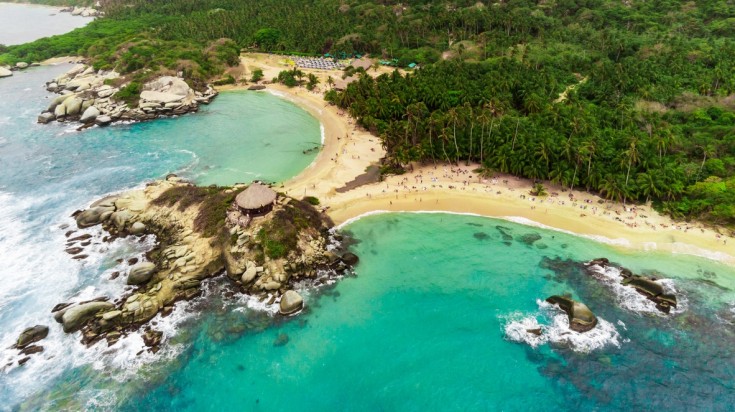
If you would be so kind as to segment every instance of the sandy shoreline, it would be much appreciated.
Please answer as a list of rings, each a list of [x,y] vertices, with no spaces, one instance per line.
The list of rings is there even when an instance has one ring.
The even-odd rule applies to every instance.
[[[365,214],[377,211],[402,212],[425,211],[463,213],[506,219],[563,231],[619,246],[639,250],[656,250],[702,256],[735,266],[735,239],[698,223],[676,222],[647,206],[638,205],[628,206],[607,202],[595,195],[580,191],[569,191],[545,181],[545,186],[550,195],[544,198],[535,198],[529,194],[533,184],[529,180],[498,174],[493,178],[483,179],[473,172],[479,165],[414,165],[413,171],[399,176],[388,176],[383,182],[365,185],[340,194],[336,190],[363,173],[367,167],[378,162],[385,154],[377,137],[355,126],[354,120],[337,108],[326,104],[322,92],[310,92],[302,88],[289,89],[281,85],[268,84],[267,89],[301,106],[317,118],[324,127],[325,144],[313,164],[298,176],[284,183],[281,189],[293,197],[316,196],[335,223],[340,224]],[[244,65],[263,69],[267,80],[288,67],[277,56],[248,54],[243,59]],[[303,70],[314,73],[322,79],[321,86],[324,90],[326,76],[337,77],[341,73],[334,71]]]

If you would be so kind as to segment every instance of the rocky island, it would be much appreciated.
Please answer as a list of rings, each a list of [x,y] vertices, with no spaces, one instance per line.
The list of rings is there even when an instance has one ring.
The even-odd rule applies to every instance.
[[[178,300],[187,300],[199,295],[201,282],[210,277],[225,273],[242,293],[255,296],[271,304],[279,304],[280,313],[285,316],[296,314],[303,308],[303,298],[292,288],[295,282],[308,279],[318,284],[357,263],[357,257],[350,253],[343,253],[335,243],[331,220],[307,202],[282,195],[260,183],[230,187],[199,187],[171,174],[165,180],[149,183],[145,188],[101,199],[73,215],[80,229],[102,224],[108,240],[116,237],[156,235],[157,246],[147,254],[147,261],[135,264],[127,275],[127,284],[136,287],[130,294],[111,298],[105,297],[75,304],[61,303],[53,308],[54,317],[67,333],[82,331],[82,341],[89,345],[104,339],[111,345],[127,332],[138,329],[159,313],[169,314]],[[156,352],[160,341],[160,333],[146,327],[145,341]],[[76,242],[70,230],[70,248]],[[78,247],[73,251],[80,255],[84,247]]]

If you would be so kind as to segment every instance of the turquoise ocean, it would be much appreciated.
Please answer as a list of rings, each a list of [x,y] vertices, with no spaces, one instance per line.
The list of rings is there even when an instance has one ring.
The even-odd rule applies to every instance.
[[[173,172],[203,184],[229,184],[254,180],[284,181],[309,166],[315,156],[302,153],[321,142],[319,122],[289,102],[265,93],[224,93],[198,113],[177,118],[75,132],[71,124],[36,125],[35,118],[48,102],[43,83],[69,67],[35,68],[0,81],[0,395],[0,411],[30,410],[282,411],[296,408],[307,411],[586,410],[732,410],[735,399],[735,269],[700,257],[629,250],[564,233],[498,219],[441,213],[398,213],[370,215],[341,227],[351,248],[361,258],[353,273],[325,286],[296,285],[307,301],[301,315],[284,319],[264,304],[236,295],[222,276],[206,282],[203,297],[178,305],[171,317],[154,319],[153,327],[164,332],[163,349],[155,355],[144,351],[141,336],[132,334],[108,349],[103,342],[86,349],[77,336],[64,334],[49,314],[56,302],[116,295],[125,290],[124,281],[109,276],[128,267],[115,259],[142,255],[155,241],[121,239],[109,244],[94,240],[87,260],[74,262],[64,251],[64,224],[73,224],[69,214],[102,195],[135,187]],[[645,298],[618,285],[618,272],[611,270],[590,274],[582,269],[582,263],[601,256],[637,272],[658,276],[679,298],[679,307],[668,315],[659,314]],[[584,334],[569,332],[564,315],[542,302],[548,295],[567,293],[586,303],[600,319],[598,327]],[[25,326],[49,324],[50,337],[40,342],[46,349],[21,367],[4,365],[18,359],[15,351],[6,349]],[[526,329],[542,329],[542,336],[526,333]]]

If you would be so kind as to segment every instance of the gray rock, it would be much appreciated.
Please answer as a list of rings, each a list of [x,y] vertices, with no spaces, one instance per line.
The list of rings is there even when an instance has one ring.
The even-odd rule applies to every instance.
[[[83,102],[81,98],[77,97],[72,97],[64,101],[63,105],[65,106],[66,110],[66,115],[71,116],[75,116],[80,114]]]
[[[94,226],[101,223],[104,219],[102,217],[104,213],[110,211],[114,211],[114,207],[97,206],[99,207],[93,207],[82,212],[75,217],[78,228],[85,228],[89,227]]]
[[[48,111],[53,111],[67,99],[72,96],[68,94],[64,94],[66,95],[61,95],[56,97],[53,99],[48,107]]]
[[[24,330],[19,336],[16,343],[16,348],[22,349],[31,344],[39,341],[47,337],[49,330],[48,326],[39,325],[35,325],[37,326],[30,327]]]
[[[131,225],[131,226],[129,230],[131,234],[138,235],[138,234],[142,234],[145,232],[146,228],[145,224],[141,222],[136,222]]]
[[[105,312],[102,316],[103,319],[107,321],[113,320],[114,319],[121,315],[122,312],[119,310],[112,310],[114,311]]]
[[[49,112],[44,112],[38,116],[37,121],[38,123],[45,124],[55,120],[56,116],[53,113]]]
[[[99,115],[95,120],[95,124],[99,125],[100,126],[105,126],[109,125],[112,121],[111,117],[106,115]]]
[[[83,304],[69,308],[64,313],[62,317],[63,330],[67,333],[78,331],[88,320],[93,318],[99,312],[108,310],[114,308],[114,304],[107,302],[100,302],[96,301]]]
[[[85,123],[90,123],[94,122],[96,118],[100,115],[100,111],[94,106],[90,106],[85,110],[80,119],[80,122]]]
[[[0,78],[9,77],[13,75],[12,71],[8,70],[7,68],[1,67],[0,68]]]
[[[243,285],[247,285],[248,284],[254,280],[257,274],[256,267],[254,266],[249,266],[245,271],[241,277],[241,281]]]
[[[24,62],[17,62],[15,66],[16,68],[20,69],[24,69],[28,67],[29,65],[28,63]]]
[[[115,88],[109,88],[107,89],[98,89],[97,94],[98,97],[103,98],[109,97],[116,93],[119,90]]]
[[[289,315],[295,313],[299,311],[304,307],[303,298],[296,292],[292,290],[287,290],[283,295],[280,302],[279,307],[279,312],[283,315]]]
[[[57,119],[62,118],[66,116],[66,108],[64,104],[60,104],[56,106],[54,110],[54,114]]]
[[[589,331],[597,325],[597,318],[585,304],[573,300],[569,298],[556,295],[546,298],[546,302],[558,305],[563,311],[567,313],[569,322],[570,329],[580,333]]]
[[[139,285],[147,282],[151,279],[156,268],[154,263],[148,262],[143,262],[137,264],[131,268],[128,276],[127,283],[129,285]]]

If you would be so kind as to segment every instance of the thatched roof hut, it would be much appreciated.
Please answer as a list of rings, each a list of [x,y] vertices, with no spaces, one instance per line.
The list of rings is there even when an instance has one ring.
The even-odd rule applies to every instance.
[[[356,69],[358,68],[362,68],[366,71],[368,71],[372,66],[374,62],[373,60],[366,57],[365,57],[355,60],[350,65]]]
[[[250,214],[261,214],[269,212],[272,208],[277,196],[276,192],[264,185],[257,183],[253,183],[246,189],[237,195],[235,202],[242,212]]]
[[[346,89],[349,84],[357,80],[357,76],[351,76],[344,79],[338,78],[334,79],[334,84],[333,88],[339,91],[342,91]]]

